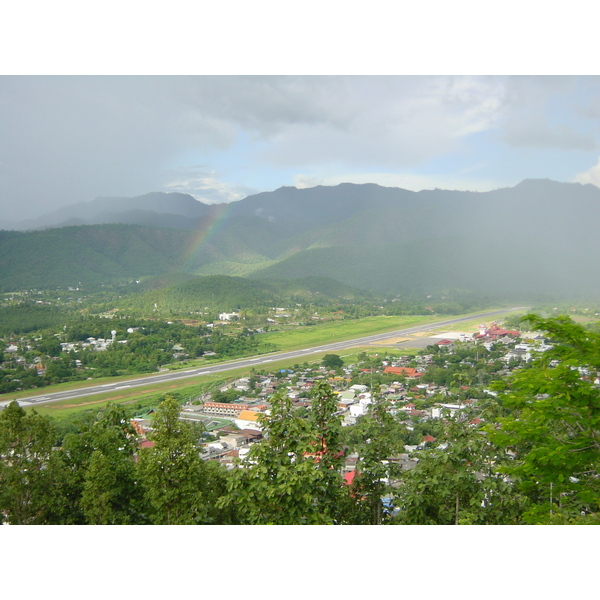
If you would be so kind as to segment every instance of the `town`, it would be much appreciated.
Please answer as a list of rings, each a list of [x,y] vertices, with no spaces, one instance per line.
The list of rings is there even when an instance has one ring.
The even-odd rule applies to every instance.
[[[474,334],[449,332],[433,338],[419,339],[417,343],[427,346],[416,355],[392,359],[363,352],[356,364],[347,364],[338,355],[326,355],[321,366],[295,365],[295,369],[283,369],[278,372],[258,373],[231,381],[213,392],[188,402],[182,408],[181,419],[202,423],[211,439],[204,444],[203,458],[218,461],[231,469],[236,463],[235,459],[247,456],[250,445],[262,439],[260,415],[269,413],[270,399],[277,390],[285,392],[297,410],[310,409],[310,391],[317,382],[327,382],[336,394],[338,416],[343,426],[354,426],[360,417],[367,414],[373,399],[374,379],[378,394],[385,400],[388,412],[405,425],[407,442],[402,460],[407,461],[410,453],[434,442],[435,420],[448,415],[453,417],[462,411],[468,411],[476,424],[483,422],[476,408],[489,397],[498,395],[490,387],[491,382],[504,378],[531,361],[532,357],[551,348],[543,336],[538,333],[504,329],[495,322],[488,326],[482,324]],[[150,429],[150,418],[133,419],[141,435]],[[350,472],[358,457],[350,456],[345,467]]]

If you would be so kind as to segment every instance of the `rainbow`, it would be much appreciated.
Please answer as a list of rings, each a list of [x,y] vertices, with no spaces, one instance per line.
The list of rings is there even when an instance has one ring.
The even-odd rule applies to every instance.
[[[193,272],[192,266],[200,251],[222,227],[232,209],[233,203],[224,203],[215,206],[211,213],[200,223],[199,228],[193,235],[191,240],[184,251],[182,268],[184,272]]]

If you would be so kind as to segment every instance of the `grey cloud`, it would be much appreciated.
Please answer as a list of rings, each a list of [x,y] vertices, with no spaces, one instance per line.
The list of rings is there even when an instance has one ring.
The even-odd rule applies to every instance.
[[[550,76],[514,76],[506,78],[504,92],[502,96],[503,116],[501,138],[508,144],[515,147],[550,148],[565,150],[578,150],[589,152],[596,150],[598,146],[596,139],[598,128],[591,129],[588,124],[586,131],[578,131],[574,125],[573,118],[582,117],[589,119],[600,118],[600,113],[595,109],[600,98],[600,77]]]
[[[173,168],[187,153],[210,165],[211,153],[229,150],[243,131],[251,143],[260,142],[248,155],[247,168],[266,165],[291,167],[301,172],[314,165],[345,171],[358,166],[363,172],[384,167],[394,170],[410,167],[461,148],[465,135],[506,126],[506,141],[511,144],[549,144],[555,147],[591,149],[595,146],[592,135],[529,123],[523,116],[529,107],[543,107],[550,97],[570,92],[577,83],[575,78],[315,76],[292,76],[8,77],[0,77],[0,200],[4,217],[30,217],[34,212],[102,196],[136,195],[167,188],[190,192],[203,201],[228,201],[253,190],[241,184],[228,186],[219,181],[219,174],[187,167],[175,172]]]
[[[365,77],[348,77],[327,86],[328,103],[324,103],[324,108],[336,113],[337,119],[326,118],[313,122],[295,123],[271,136],[272,146],[265,150],[262,158],[282,164],[320,164],[325,161],[358,165],[401,167],[413,166],[440,154],[447,153],[460,147],[462,135],[488,127],[495,120],[497,83],[473,78],[401,77],[393,78]]]
[[[530,115],[529,119],[525,119],[509,123],[502,138],[507,144],[516,147],[549,148],[565,150],[579,150],[589,152],[596,150],[598,145],[593,135],[589,133],[581,134],[563,125],[551,127],[542,117]]]
[[[235,129],[232,125],[191,110],[169,95],[168,79],[115,77],[1,77],[0,82],[0,124],[3,167],[1,176],[0,200],[7,204],[6,212],[46,210],[59,205],[88,200],[96,196],[138,194],[157,189],[164,183],[164,165],[183,148],[194,146],[200,148],[227,147],[235,138]],[[11,203],[19,206],[11,210]]]
[[[578,83],[578,78],[574,76],[510,76],[503,78],[503,89],[502,100],[506,107],[512,110],[521,108],[532,109],[542,108],[550,98],[558,96],[565,96],[573,92]]]

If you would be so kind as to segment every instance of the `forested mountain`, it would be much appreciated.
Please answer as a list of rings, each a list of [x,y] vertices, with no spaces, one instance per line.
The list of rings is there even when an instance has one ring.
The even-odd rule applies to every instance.
[[[26,288],[47,288],[99,284],[120,279],[131,279],[179,270],[189,234],[176,229],[147,228],[135,225],[99,225],[95,226],[77,226],[31,232],[0,232],[0,292]]]
[[[300,189],[287,187],[249,197],[227,205],[205,205],[184,194],[151,194],[131,199],[102,199],[61,212],[61,217],[91,222],[109,218],[129,225],[86,225],[31,232],[0,232],[0,284],[4,290],[76,284],[181,272],[198,275],[236,275],[263,280],[315,276],[332,278],[344,284],[384,294],[414,293],[429,294],[449,290],[466,290],[510,298],[534,295],[581,295],[598,293],[600,284],[594,275],[600,242],[594,231],[600,216],[600,190],[596,186],[527,179],[517,186],[483,193],[436,190],[416,192],[370,184]],[[161,223],[161,229],[146,226]]]

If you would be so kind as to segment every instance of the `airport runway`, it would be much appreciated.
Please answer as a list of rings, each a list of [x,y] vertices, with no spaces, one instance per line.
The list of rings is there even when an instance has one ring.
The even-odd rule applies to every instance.
[[[366,345],[395,337],[399,337],[448,326],[478,318],[482,319],[508,312],[526,310],[528,307],[514,307],[516,308],[491,311],[465,317],[461,317],[394,331],[322,345],[300,350],[268,354],[185,370],[146,376],[119,382],[84,387],[72,390],[45,394],[41,392],[36,395],[17,399],[20,405],[27,406],[85,397],[108,392],[114,392],[152,385],[157,383],[174,382],[181,380],[243,368],[261,367],[277,360],[302,359],[311,354],[326,352],[334,352],[358,346]],[[0,401],[0,408],[10,403],[13,399]]]

